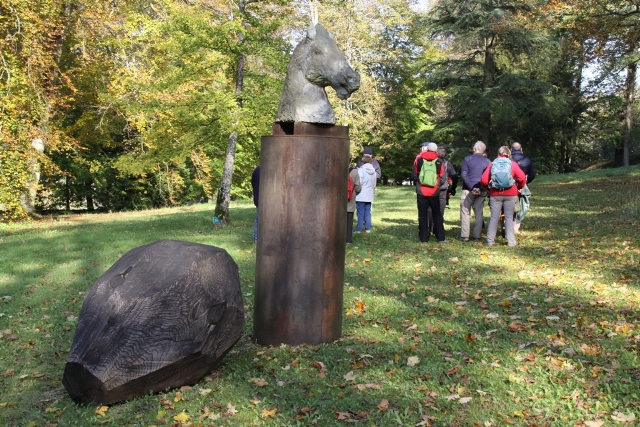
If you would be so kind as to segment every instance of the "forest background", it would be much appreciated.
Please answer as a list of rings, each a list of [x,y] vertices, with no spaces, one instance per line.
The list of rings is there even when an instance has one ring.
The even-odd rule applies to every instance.
[[[229,222],[229,199],[250,196],[250,175],[260,160],[260,137],[270,134],[292,48],[304,37],[313,6],[318,10],[319,20],[332,34],[363,82],[360,89],[348,101],[340,101],[328,90],[339,124],[350,126],[352,160],[358,158],[364,146],[370,146],[383,166],[384,184],[400,184],[407,176],[420,141],[432,140],[448,148],[453,163],[458,165],[476,139],[486,141],[491,156],[499,146],[520,140],[540,173],[570,172],[610,159],[613,165],[630,165],[640,152],[640,135],[633,125],[639,114],[635,99],[640,23],[639,1],[439,0],[426,3],[409,0],[327,0],[319,1],[127,0],[117,1],[7,0],[0,4],[0,209],[3,221],[14,221],[32,214],[62,210],[117,211],[181,205],[215,198],[217,217]]]

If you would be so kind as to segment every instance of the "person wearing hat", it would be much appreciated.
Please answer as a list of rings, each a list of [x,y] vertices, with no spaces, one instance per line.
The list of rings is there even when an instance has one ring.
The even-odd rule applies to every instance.
[[[477,141],[472,148],[473,153],[464,159],[461,167],[462,189],[461,197],[460,201],[461,241],[469,241],[471,216],[472,207],[475,214],[475,223],[473,231],[473,240],[480,241],[483,224],[483,210],[485,201],[487,194],[481,187],[480,181],[485,168],[492,162],[485,156],[486,146],[482,141]]]
[[[428,242],[431,234],[429,224],[429,211],[431,211],[433,222],[433,231],[439,244],[445,242],[445,235],[443,218],[440,207],[440,188],[443,184],[444,176],[444,170],[443,165],[438,156],[436,143],[430,142],[423,142],[421,145],[421,151],[415,158],[412,171],[412,178],[416,184],[419,231],[419,238],[422,243]],[[435,162],[436,179],[433,186],[420,181],[420,173],[424,162]]]
[[[370,163],[373,167],[375,171],[376,178],[379,179],[381,178],[381,170],[379,162],[375,159],[373,157],[373,152],[371,148],[369,147],[365,147],[363,151],[363,158],[369,158],[372,160]],[[358,168],[362,166],[364,161],[360,160],[357,164]]]

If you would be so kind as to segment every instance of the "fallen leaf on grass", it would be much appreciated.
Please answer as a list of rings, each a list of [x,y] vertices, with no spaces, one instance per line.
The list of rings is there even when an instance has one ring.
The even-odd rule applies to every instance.
[[[613,420],[623,422],[632,422],[636,420],[636,417],[634,413],[629,413],[631,414],[627,415],[619,411],[614,411],[611,417]]]
[[[586,427],[601,427],[605,424],[603,420],[595,420],[593,421],[585,421],[584,423]]]
[[[350,420],[351,418],[351,414],[348,412],[336,412],[335,415],[337,420]]]
[[[252,378],[250,381],[252,384],[258,387],[264,387],[268,385],[268,382],[262,378]]]
[[[407,361],[407,365],[412,367],[420,363],[420,359],[416,356],[410,356]]]
[[[199,389],[199,394],[203,396],[207,396],[207,395],[211,394],[212,390],[210,389]]]
[[[383,412],[388,410],[389,406],[389,401],[386,399],[382,399],[380,403],[379,403],[377,407],[380,412]]]
[[[324,363],[316,361],[317,362],[313,362],[313,366],[321,372],[325,372],[327,369]]]
[[[379,385],[371,383],[367,383],[369,384],[358,384],[355,386],[359,391],[363,391],[366,389],[370,389],[379,390],[383,388]]]
[[[97,415],[104,417],[108,409],[108,406],[102,405],[101,405],[96,408],[94,413]]]
[[[472,397],[464,397],[459,399],[459,403],[464,404],[466,404],[472,400]]]
[[[180,423],[187,423],[189,419],[189,417],[184,411],[179,414],[173,417],[174,420]]]
[[[182,401],[186,401],[185,397],[183,396],[181,392],[177,391],[174,398],[174,402],[178,403],[178,402]]]
[[[278,411],[277,407],[273,409],[264,409],[262,412],[262,417],[265,418],[275,418],[276,415]]]
[[[345,375],[342,377],[347,381],[354,381],[356,378],[352,370]]]

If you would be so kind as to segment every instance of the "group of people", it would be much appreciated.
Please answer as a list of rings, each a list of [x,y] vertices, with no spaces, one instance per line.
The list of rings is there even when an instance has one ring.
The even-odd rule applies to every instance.
[[[518,232],[524,215],[516,215],[520,203],[528,203],[529,190],[526,185],[533,181],[536,175],[531,159],[524,155],[521,144],[515,141],[510,148],[506,145],[499,148],[496,159],[492,161],[487,157],[485,142],[477,141],[472,148],[472,153],[464,158],[459,174],[451,163],[446,160],[446,149],[432,142],[423,142],[419,153],[414,160],[411,179],[415,182],[417,197],[419,240],[425,244],[433,233],[438,243],[445,243],[444,216],[449,197],[456,194],[458,179],[462,178],[462,190],[460,200],[460,241],[480,241],[484,226],[483,207],[488,196],[491,215],[486,232],[486,245],[493,246],[503,217],[504,233],[509,247],[517,244],[515,236]],[[346,242],[352,243],[354,217],[357,212],[356,233],[371,233],[372,223],[371,216],[377,182],[381,177],[381,168],[370,147],[365,147],[361,161],[349,170],[349,192],[347,204],[347,219]],[[251,181],[256,210],[259,202],[259,178],[260,170],[259,165],[253,172]],[[256,213],[253,241],[257,242],[258,218]],[[471,232],[471,214],[473,210],[475,223]],[[499,182],[502,177],[505,183]]]
[[[535,179],[535,171],[530,158],[524,156],[521,144],[515,141],[511,148],[504,146],[499,148],[496,159],[492,161],[486,156],[486,145],[481,141],[477,141],[472,148],[472,154],[464,158],[460,171],[462,182],[462,191],[460,201],[460,221],[461,227],[460,241],[480,241],[484,224],[483,211],[485,201],[488,196],[491,215],[486,233],[486,244],[491,247],[495,242],[496,235],[501,222],[501,217],[504,218],[505,237],[509,246],[517,245],[515,235],[518,231],[522,218],[515,215],[516,206],[521,195],[530,194],[526,185]],[[442,148],[438,156],[439,147],[433,142],[423,142],[421,146],[421,151],[413,162],[412,177],[416,184],[419,230],[419,238],[421,242],[428,242],[431,234],[435,235],[438,243],[445,243],[443,215],[447,192],[454,195],[457,182],[453,181],[452,176],[457,178],[455,169],[444,158],[445,152]],[[437,173],[437,183],[424,182],[420,178],[424,162],[433,162]],[[474,232],[470,233],[471,213],[472,209],[475,216]]]

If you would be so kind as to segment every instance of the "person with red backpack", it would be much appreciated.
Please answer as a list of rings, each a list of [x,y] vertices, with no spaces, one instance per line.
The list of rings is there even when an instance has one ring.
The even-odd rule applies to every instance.
[[[358,170],[352,167],[349,172],[348,178],[349,182],[348,186],[347,203],[347,219],[346,240],[347,244],[353,243],[352,241],[354,214],[356,209],[356,195],[361,192],[361,185]]]
[[[438,156],[436,143],[430,142],[425,142],[421,144],[421,151],[414,161],[412,172],[412,178],[416,183],[419,231],[419,238],[422,243],[428,242],[430,237],[429,216],[429,207],[431,212],[433,221],[433,231],[439,244],[445,242],[445,235],[443,217],[440,207],[440,188],[443,184],[444,178],[444,170],[443,165]]]
[[[490,200],[489,201],[491,216],[487,230],[486,243],[487,246],[493,246],[500,221],[500,217],[504,211],[505,235],[508,246],[516,246],[516,242],[513,223],[515,205],[518,198],[518,192],[526,185],[526,176],[516,161],[511,160],[511,151],[508,146],[501,146],[498,151],[498,157],[486,167],[482,175],[480,183],[483,187],[488,187]]]

